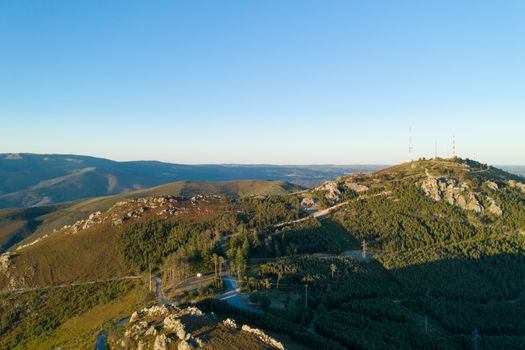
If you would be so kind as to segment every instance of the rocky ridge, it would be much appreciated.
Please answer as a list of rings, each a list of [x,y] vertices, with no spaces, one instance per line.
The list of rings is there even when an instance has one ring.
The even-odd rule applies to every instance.
[[[121,332],[114,335],[110,341],[110,347],[117,349],[135,349],[144,350],[148,349],[161,350],[175,349],[179,350],[204,349],[213,349],[213,339],[209,336],[211,327],[221,327],[226,334],[244,332],[254,337],[254,341],[260,341],[267,347],[280,350],[285,350],[285,346],[280,342],[259,329],[253,328],[247,325],[237,326],[235,320],[227,319],[222,322],[216,322],[216,315],[207,315],[195,307],[188,307],[180,309],[171,305],[153,306],[133,313]],[[208,331],[198,333],[198,329],[204,325]]]
[[[301,201],[301,207],[307,210],[313,210],[320,209],[320,200],[323,199],[328,202],[328,204],[333,205],[339,202],[343,199],[344,193],[350,191],[356,193],[361,193],[369,190],[368,186],[358,183],[358,180],[369,176],[364,174],[358,174],[348,177],[340,178],[334,181],[326,181],[322,184],[308,191]]]
[[[220,199],[222,197],[215,195],[199,195],[186,199],[182,197],[166,196],[159,196],[145,197],[118,202],[104,213],[99,211],[92,213],[85,219],[80,220],[71,225],[66,225],[54,232],[60,231],[65,233],[74,234],[92,227],[99,224],[108,223],[114,226],[118,226],[129,220],[141,218],[145,215],[152,215],[164,219],[171,217],[176,217],[182,214],[187,213],[194,209],[198,212],[202,211],[207,212],[207,210],[200,207],[199,204],[206,203],[212,200]]]

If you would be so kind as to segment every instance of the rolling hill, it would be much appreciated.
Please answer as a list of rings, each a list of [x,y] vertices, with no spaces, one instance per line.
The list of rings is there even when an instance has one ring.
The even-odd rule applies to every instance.
[[[99,158],[75,155],[4,154],[0,154],[0,208],[41,206],[92,197],[106,196],[160,185],[183,180],[206,182],[211,181],[252,180],[275,180],[291,182],[308,186],[349,173],[372,171],[382,167],[361,165],[341,166],[324,165],[312,166],[239,165],[193,165],[173,164],[151,161],[118,162]]]
[[[314,187],[291,193],[292,185],[280,182],[230,182],[216,184],[181,182],[155,188],[61,205],[48,213],[44,207],[17,210],[45,210],[33,214],[40,234],[47,230],[40,240],[3,255],[0,262],[0,285],[3,290],[82,282],[134,275],[147,275],[150,268],[164,282],[164,290],[179,303],[195,303],[215,321],[231,319],[260,328],[283,339],[290,339],[309,349],[464,349],[470,346],[473,335],[481,334],[480,349],[521,349],[525,341],[525,187],[524,178],[482,163],[457,158],[413,161],[367,174],[343,176]],[[223,293],[221,281],[212,277],[222,263],[254,304],[257,313],[241,310],[216,298]],[[49,341],[71,317],[85,317],[79,312],[63,317],[59,323],[45,320],[46,331],[33,336],[30,342]],[[6,314],[28,324],[37,316],[15,308],[27,299],[12,297],[11,304],[0,304]],[[143,332],[140,338],[129,338],[134,326],[130,324],[112,334],[115,343],[144,341],[150,343],[157,339]],[[24,223],[29,228],[36,224],[10,208],[12,230]],[[13,325],[13,330],[7,329],[5,345],[24,329]],[[197,287],[189,291],[177,289],[189,280]],[[194,278],[197,272],[209,276],[207,285]],[[114,302],[127,292],[118,284]],[[364,240],[367,252],[359,250]],[[308,300],[303,298],[308,284]],[[138,282],[137,291],[146,288]]]
[[[260,195],[283,194],[297,187],[281,181],[257,181],[246,180],[244,181],[210,182],[197,182],[183,181],[130,192],[121,193],[117,195],[93,198],[67,203],[26,208],[16,208],[0,209],[0,253],[17,244],[21,243],[30,236],[32,240],[50,233],[54,230],[82,219],[97,211],[105,211],[119,201],[151,196],[175,196],[192,197],[196,195],[216,195],[229,196],[235,198],[251,195]]]

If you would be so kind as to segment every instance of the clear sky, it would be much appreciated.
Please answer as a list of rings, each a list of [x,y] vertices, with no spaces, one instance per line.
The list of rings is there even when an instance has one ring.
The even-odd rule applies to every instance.
[[[298,164],[327,163],[395,163],[407,160],[408,130],[412,126],[415,156],[432,156],[437,139],[439,156],[450,156],[452,134],[456,133],[458,154],[494,164],[525,164],[525,1],[441,0],[374,0],[274,0],[254,1],[240,0],[100,1],[77,0],[0,0],[0,152],[69,153],[101,156],[119,160],[151,159],[183,163],[255,163]]]

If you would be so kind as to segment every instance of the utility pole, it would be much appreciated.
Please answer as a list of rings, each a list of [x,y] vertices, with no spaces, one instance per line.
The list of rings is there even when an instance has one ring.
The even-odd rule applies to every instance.
[[[362,245],[362,258],[365,259],[366,259],[366,242],[363,238]]]
[[[472,335],[472,350],[478,350],[479,341],[480,339],[480,335],[477,327],[473,332]]]
[[[305,306],[307,310],[308,307],[308,286],[306,283],[305,288]]]
[[[152,275],[151,268],[151,263],[149,263],[149,290],[151,293],[151,284],[152,278],[151,273]]]

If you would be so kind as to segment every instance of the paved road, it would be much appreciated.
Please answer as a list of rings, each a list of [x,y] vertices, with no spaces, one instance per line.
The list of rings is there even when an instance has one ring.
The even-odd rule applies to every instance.
[[[235,307],[241,309],[253,312],[259,312],[256,308],[249,304],[247,297],[240,292],[240,288],[238,287],[237,280],[233,277],[229,275],[225,274],[223,278],[224,287],[226,291],[221,295],[217,299],[225,301],[230,305]]]
[[[333,211],[349,203],[354,201],[358,201],[378,196],[384,196],[388,195],[391,191],[386,191],[371,195],[362,195],[356,198],[342,202],[327,208],[319,210],[310,215],[315,218],[320,218],[324,217],[328,215]],[[302,218],[290,221],[279,223],[273,226],[274,228],[278,228],[290,225],[308,220],[311,217],[307,216]]]
[[[172,304],[168,301],[163,293],[162,288],[162,282],[161,278],[157,277],[155,277],[156,287],[156,293],[158,300],[159,305],[169,305]]]

